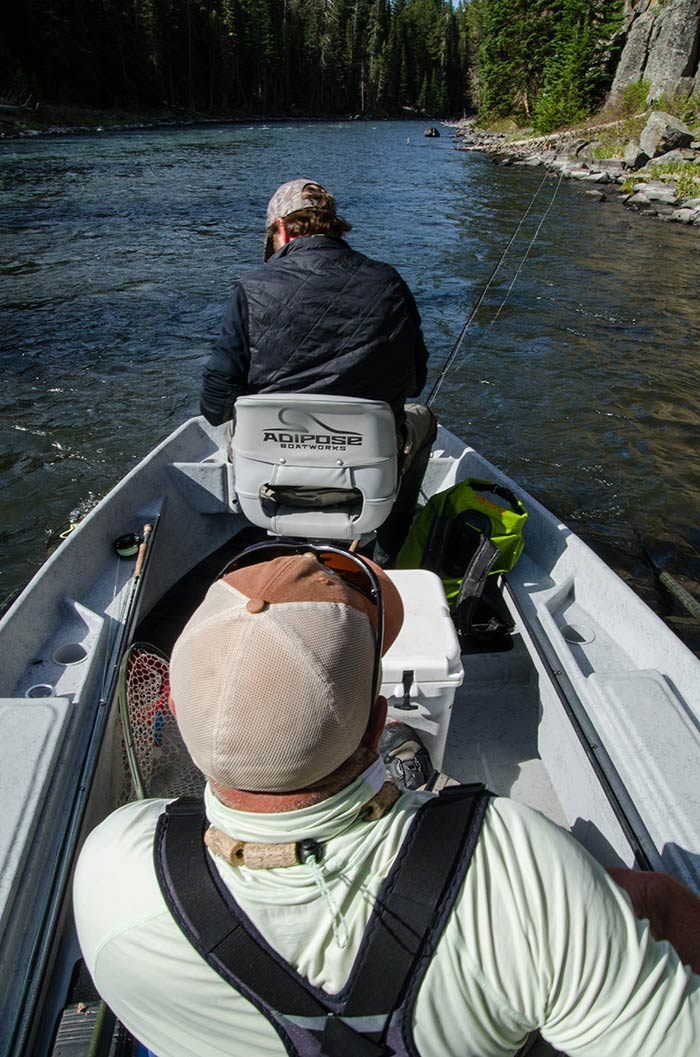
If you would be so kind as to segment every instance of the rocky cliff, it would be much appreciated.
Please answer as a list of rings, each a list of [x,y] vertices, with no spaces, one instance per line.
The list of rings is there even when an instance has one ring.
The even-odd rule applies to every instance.
[[[687,95],[700,91],[700,0],[625,0],[625,43],[616,72],[611,93],[614,97],[627,86],[644,79],[651,84],[649,99],[653,101],[678,92]]]

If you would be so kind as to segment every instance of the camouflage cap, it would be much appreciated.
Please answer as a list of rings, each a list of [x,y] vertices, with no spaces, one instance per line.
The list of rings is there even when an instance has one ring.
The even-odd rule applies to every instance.
[[[268,203],[266,217],[266,226],[269,228],[277,218],[284,218],[290,214],[300,210],[314,207],[314,190],[319,189],[334,202],[334,197],[317,182],[306,179],[296,179],[282,184],[275,192]]]

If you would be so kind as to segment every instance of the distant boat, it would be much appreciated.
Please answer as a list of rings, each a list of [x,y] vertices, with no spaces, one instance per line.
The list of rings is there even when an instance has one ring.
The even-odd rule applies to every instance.
[[[434,138],[440,138],[440,133],[438,128],[433,126],[425,129],[424,134],[425,137]]]

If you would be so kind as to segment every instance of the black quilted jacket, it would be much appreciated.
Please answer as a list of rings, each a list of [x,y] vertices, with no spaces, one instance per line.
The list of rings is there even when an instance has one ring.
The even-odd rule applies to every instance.
[[[324,236],[310,236],[293,240],[271,257],[267,264],[240,279],[224,315],[221,335],[206,365],[201,395],[201,412],[215,425],[231,419],[235,400],[241,394],[261,392],[308,392],[386,400],[401,423],[405,398],[419,395],[426,381],[427,353],[422,334],[419,313],[407,285],[390,265],[369,259],[343,241]]]

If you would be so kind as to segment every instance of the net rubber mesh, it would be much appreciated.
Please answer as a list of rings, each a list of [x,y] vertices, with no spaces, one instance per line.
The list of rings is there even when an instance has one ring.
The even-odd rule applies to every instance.
[[[129,648],[123,660],[120,673],[119,700],[123,739],[124,776],[119,798],[122,803],[144,797],[200,796],[204,787],[204,778],[191,761],[168,703],[170,690],[168,659],[156,648],[146,643],[136,643]]]

